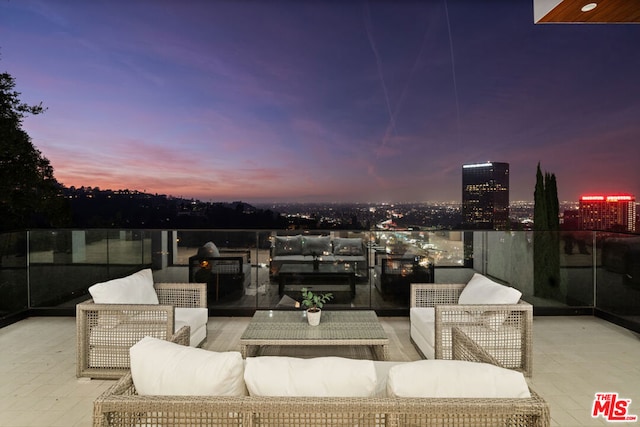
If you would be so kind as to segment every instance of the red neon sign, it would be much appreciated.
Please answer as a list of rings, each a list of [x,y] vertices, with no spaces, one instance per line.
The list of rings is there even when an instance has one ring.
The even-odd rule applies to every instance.
[[[631,201],[632,199],[632,197],[627,195],[615,195],[613,196],[607,196],[607,201],[615,202],[616,201]]]
[[[583,196],[579,199],[582,201],[605,201],[610,202],[627,201],[631,201],[635,200],[635,197],[630,195],[606,195],[608,196],[600,195],[592,195],[588,196]]]

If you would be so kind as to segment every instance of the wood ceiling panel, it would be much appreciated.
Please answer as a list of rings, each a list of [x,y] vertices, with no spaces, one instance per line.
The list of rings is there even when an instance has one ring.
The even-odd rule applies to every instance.
[[[640,0],[564,0],[537,22],[542,23],[558,23],[562,22],[571,23],[577,23],[581,22],[590,23],[640,23]],[[597,3],[597,7],[589,12],[582,12],[581,8],[588,3]]]

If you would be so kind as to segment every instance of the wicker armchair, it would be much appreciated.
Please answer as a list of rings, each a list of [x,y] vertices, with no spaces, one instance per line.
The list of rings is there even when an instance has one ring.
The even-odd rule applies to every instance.
[[[462,284],[411,284],[411,341],[423,355],[428,357],[431,350],[435,359],[453,359],[451,329],[457,327],[468,336],[489,355],[493,358],[494,364],[519,371],[529,378],[532,374],[532,334],[533,308],[531,304],[521,300],[516,304],[480,305],[458,305],[458,297],[466,285]],[[434,307],[433,325],[425,325],[424,316],[422,320],[413,309],[417,307]],[[433,342],[429,342],[431,336]]]
[[[77,345],[76,376],[106,379],[117,379],[126,373],[130,367],[129,356],[129,348],[146,335],[162,339],[168,339],[174,334],[176,323],[175,314],[176,308],[207,308],[206,283],[158,283],[154,285],[159,301],[159,305],[145,304],[96,304],[90,299],[76,306]],[[198,338],[200,346],[206,339],[206,325],[199,337],[204,333],[204,339]]]

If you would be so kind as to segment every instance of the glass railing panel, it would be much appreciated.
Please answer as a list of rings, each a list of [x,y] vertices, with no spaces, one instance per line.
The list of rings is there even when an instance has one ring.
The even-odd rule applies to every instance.
[[[108,259],[108,263],[115,265],[150,265],[153,261],[153,257],[161,256],[163,249],[159,248],[163,241],[163,236],[158,232],[158,238],[154,240],[150,237],[153,231],[141,230],[107,230],[105,239],[98,243],[106,246],[99,249],[101,254],[107,253]],[[158,247],[154,248],[151,244],[155,241]]]
[[[36,230],[29,232],[29,264],[30,302],[32,308],[57,307],[72,307],[78,302],[88,298],[87,288],[96,283],[130,274],[146,266],[150,266],[151,257],[150,244],[151,240],[146,231],[110,230]]]
[[[474,250],[474,270],[491,276],[521,291],[525,300],[529,299],[535,294],[533,276],[533,245],[532,232],[512,231],[485,231],[483,232],[474,232],[474,247],[480,249]]]
[[[369,247],[371,294],[371,306],[382,309],[408,309],[411,283],[432,283],[436,281],[435,274],[436,263],[439,256],[437,245],[433,243],[434,237],[433,233],[425,231],[408,231],[383,230],[370,232]]]
[[[594,274],[596,270],[594,240],[595,233],[591,231],[564,231],[559,233],[560,277],[561,297],[558,302],[563,302],[570,307],[594,307]]]
[[[473,261],[474,271],[482,272],[520,290],[523,294],[523,298],[538,307],[552,308],[593,307],[593,282],[594,266],[592,252],[592,232],[500,231],[474,231],[474,242]]]
[[[596,236],[596,257],[597,261],[596,284],[596,308],[610,314],[636,324],[640,324],[640,236],[631,234],[598,232]]]
[[[26,232],[14,232],[8,233],[0,234],[0,319],[4,318],[27,309],[28,308],[27,255],[27,245]]]
[[[335,308],[365,308],[402,313],[409,309],[408,290],[411,282],[464,283],[477,271],[523,291],[524,298],[538,308],[594,308],[631,321],[640,316],[640,236],[622,233],[564,232],[551,233],[552,251],[557,260],[552,281],[538,283],[536,276],[536,240],[545,233],[529,231],[402,231],[380,230],[365,231],[235,230],[33,230],[35,231],[0,234],[0,317],[29,308],[71,308],[88,297],[87,289],[93,284],[130,274],[142,268],[152,268],[155,281],[186,282],[200,280],[195,274],[205,266],[196,258],[202,246],[211,240],[225,256],[242,258],[240,278],[221,267],[210,289],[210,308],[221,313],[245,313],[257,309],[290,308],[299,298],[299,288],[306,283],[321,290],[328,284],[306,282],[297,278],[294,270],[283,286],[291,288],[284,293],[276,270],[282,266],[282,259],[274,261],[276,236],[293,235],[327,236],[331,243],[328,250],[316,257],[335,272],[353,270],[356,277],[353,295],[345,275],[336,274],[327,282],[335,282],[339,298],[330,303]],[[359,243],[363,253],[334,253],[338,239]],[[313,276],[313,256],[298,261],[307,264]],[[229,286],[239,292],[226,295]],[[345,258],[352,255],[360,258]]]

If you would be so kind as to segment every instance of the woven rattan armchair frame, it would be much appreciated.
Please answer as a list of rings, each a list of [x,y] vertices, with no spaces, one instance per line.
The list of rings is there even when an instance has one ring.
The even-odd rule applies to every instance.
[[[516,304],[478,305],[458,305],[458,299],[466,284],[451,284],[413,283],[411,289],[411,307],[433,307],[435,312],[435,359],[452,359],[452,349],[451,329],[457,326],[469,336],[482,348],[495,359],[496,363],[502,366],[522,372],[527,377],[532,377],[532,346],[533,305],[521,300]]]
[[[129,370],[129,348],[146,335],[162,339],[169,339],[175,332],[175,307],[207,307],[206,283],[158,283],[154,285],[159,301],[159,305],[143,304],[96,304],[90,299],[76,306],[77,357],[76,364],[76,376],[103,379],[118,379]]]
[[[363,427],[406,426],[442,426],[444,422],[449,426],[492,426],[502,425],[548,427],[550,423],[549,405],[537,393],[530,389],[531,398],[433,398],[363,397],[359,398],[337,397],[261,397],[251,396],[233,397],[211,396],[138,396],[130,371],[94,401],[93,427],[177,425],[202,426],[275,426],[279,427],[357,425]],[[453,352],[463,360],[491,363],[490,357],[472,340],[462,332],[453,328]],[[188,341],[188,330],[186,340],[178,341],[176,336],[172,340],[185,345]]]

